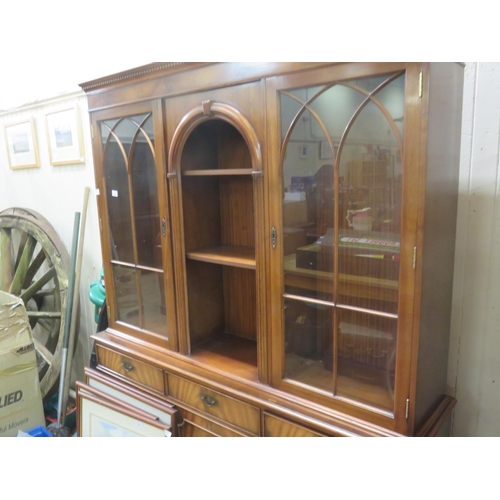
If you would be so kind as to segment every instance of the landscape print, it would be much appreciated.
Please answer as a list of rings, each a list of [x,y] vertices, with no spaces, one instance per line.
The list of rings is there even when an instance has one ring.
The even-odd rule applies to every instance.
[[[72,118],[71,112],[62,112],[54,116],[53,126],[55,141],[55,145],[57,149],[61,148],[72,147],[74,143],[73,142],[72,126],[71,122]]]
[[[28,134],[23,132],[22,132],[12,134],[12,144],[13,152],[16,154],[28,153],[30,151],[29,140]]]

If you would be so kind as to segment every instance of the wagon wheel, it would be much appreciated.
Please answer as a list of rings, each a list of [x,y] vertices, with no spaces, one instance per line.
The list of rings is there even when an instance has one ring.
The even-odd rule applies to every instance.
[[[24,208],[20,207],[11,207],[0,212],[0,216],[9,214],[14,215],[30,216],[45,224],[49,227],[51,226],[47,219],[37,212],[31,209]]]
[[[7,213],[14,209],[9,209],[0,213],[0,289],[21,298],[25,305],[33,333],[42,397],[48,393],[58,378],[61,368],[61,356],[65,318],[69,268],[69,256],[64,246],[50,224],[27,214],[39,215],[32,212],[15,209],[14,213]]]

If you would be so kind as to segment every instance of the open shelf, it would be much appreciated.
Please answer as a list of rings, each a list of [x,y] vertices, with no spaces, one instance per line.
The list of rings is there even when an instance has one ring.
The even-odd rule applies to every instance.
[[[213,247],[189,252],[185,255],[188,259],[211,263],[243,268],[250,269],[256,269],[255,254],[255,249],[250,247],[245,247],[230,245],[220,245],[222,246]]]
[[[206,365],[215,367],[222,370],[243,378],[254,381],[258,381],[257,364],[257,346],[256,342],[231,335],[224,334],[216,335],[205,341],[193,347],[191,354],[192,358]]]
[[[183,176],[217,176],[228,175],[226,176],[233,175],[252,175],[253,173],[252,169],[247,168],[237,169],[233,168],[231,169],[209,169],[191,170],[187,170],[183,172]]]

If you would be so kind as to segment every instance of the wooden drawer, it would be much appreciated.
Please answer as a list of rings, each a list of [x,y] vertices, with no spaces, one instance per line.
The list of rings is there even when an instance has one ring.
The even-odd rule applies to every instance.
[[[257,408],[215,391],[211,390],[192,382],[174,375],[168,374],[168,395],[174,399],[206,414],[211,415],[245,430],[254,435],[259,435],[260,431],[260,410]]]
[[[302,426],[264,412],[264,437],[324,437],[323,435]]]
[[[99,365],[116,374],[136,385],[148,388],[157,393],[164,395],[164,380],[162,370],[158,368],[98,345],[96,347],[98,363]]]
[[[236,432],[224,426],[215,423],[194,413],[187,411],[182,411],[183,419],[183,423],[178,428],[179,436],[184,437],[244,437],[244,435]]]

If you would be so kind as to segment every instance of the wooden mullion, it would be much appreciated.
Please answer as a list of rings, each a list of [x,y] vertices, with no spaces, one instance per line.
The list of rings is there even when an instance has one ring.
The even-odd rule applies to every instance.
[[[161,98],[152,102],[155,156],[158,196],[158,202],[161,237],[161,246],[163,269],[164,305],[166,309],[167,321],[167,333],[168,345],[171,350],[177,351],[179,343],[178,338],[177,316],[175,292],[175,283],[172,250],[172,228],[169,189],[167,178],[167,171],[168,167],[167,162],[165,115]]]
[[[128,179],[128,186],[130,205],[130,211],[132,234],[132,238],[134,257],[134,263],[136,267],[139,261],[138,255],[136,226],[135,215],[135,209],[133,187],[132,169],[133,169],[132,161],[138,132],[134,136],[126,162],[127,175]],[[140,271],[136,270],[135,274],[136,290],[138,301],[139,322],[141,329],[144,328],[144,323],[142,301],[142,296],[140,282]]]

